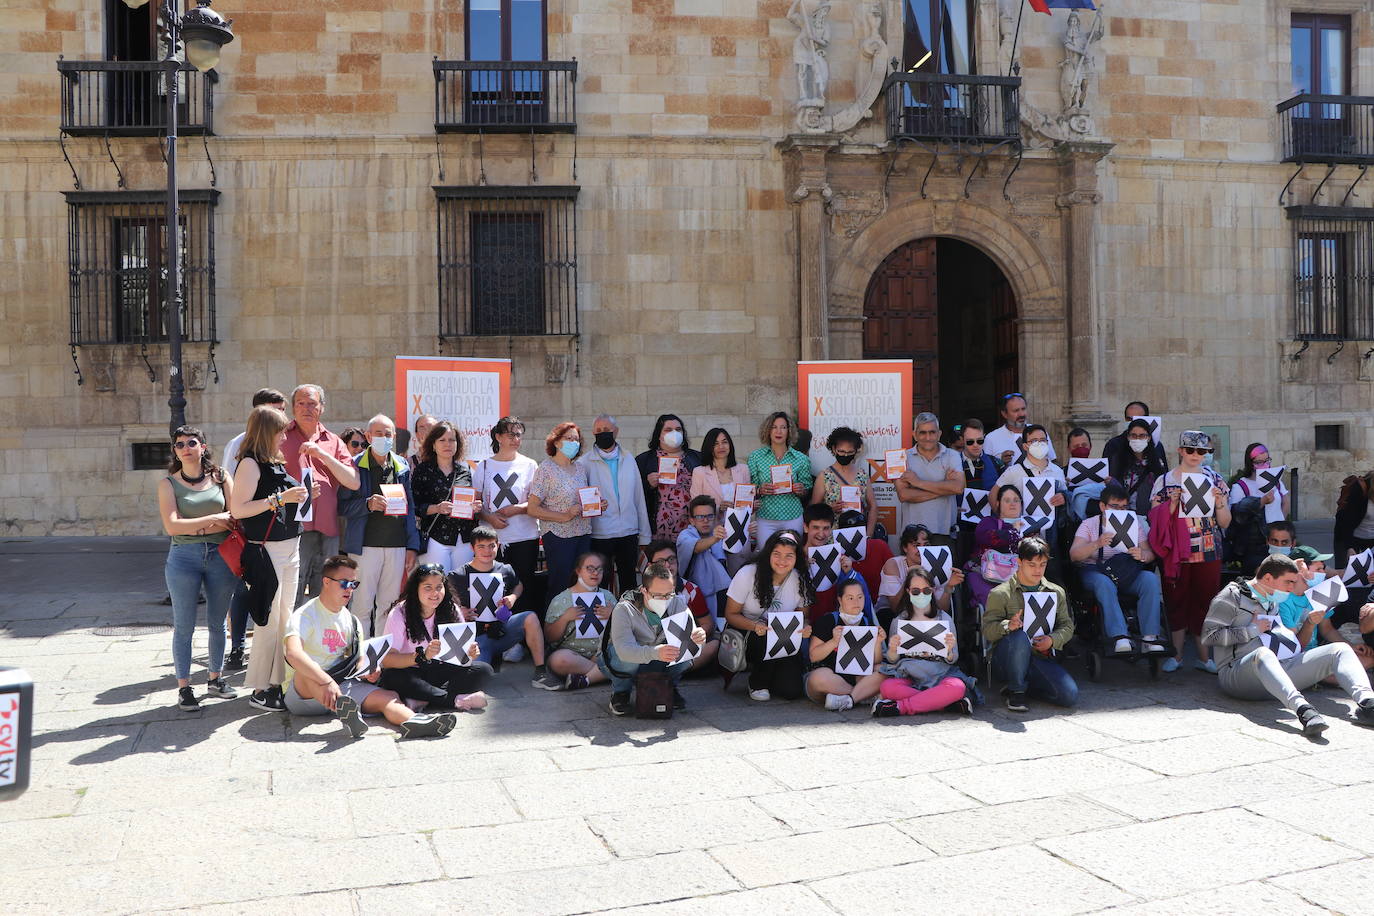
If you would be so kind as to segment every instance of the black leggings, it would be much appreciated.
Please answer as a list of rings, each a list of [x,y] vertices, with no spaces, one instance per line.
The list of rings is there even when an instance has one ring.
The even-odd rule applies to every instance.
[[[458,696],[480,691],[494,673],[490,665],[481,661],[472,661],[467,667],[429,660],[410,668],[388,668],[383,671],[379,684],[382,688],[395,691],[404,699],[424,701],[436,706],[452,708]]]
[[[512,567],[524,588],[521,596],[513,611],[536,610],[542,618],[544,608],[536,605],[533,594],[539,549],[539,538],[505,544],[501,547],[501,560]]]
[[[767,689],[775,698],[793,700],[803,696],[803,661],[800,653],[768,661],[763,660],[767,637],[751,632],[746,635],[746,659],[749,664],[749,690]]]

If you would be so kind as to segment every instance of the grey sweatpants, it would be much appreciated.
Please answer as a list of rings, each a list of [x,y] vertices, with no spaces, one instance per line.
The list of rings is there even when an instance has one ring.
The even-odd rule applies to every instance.
[[[1272,695],[1293,713],[1306,702],[1300,691],[1334,674],[1342,688],[1357,704],[1374,697],[1368,676],[1350,645],[1336,642],[1303,652],[1282,661],[1268,648],[1261,647],[1234,661],[1218,672],[1219,685],[1224,693],[1240,699],[1258,700]]]

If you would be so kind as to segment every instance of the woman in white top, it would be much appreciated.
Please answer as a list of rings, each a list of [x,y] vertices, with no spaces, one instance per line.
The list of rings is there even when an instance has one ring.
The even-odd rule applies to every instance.
[[[1066,485],[1063,469],[1051,461],[1048,436],[1045,428],[1036,424],[1026,426],[1020,442],[1021,456],[1012,462],[997,481],[997,487],[1012,485],[1023,491],[1024,481],[1029,478],[1049,478],[1055,480],[1055,493],[1049,502],[1056,510],[1065,504],[1064,492]]]
[[[1278,521],[1270,517],[1268,507],[1277,499],[1280,503],[1283,518],[1288,518],[1290,509],[1290,499],[1288,490],[1280,479],[1276,488],[1272,488],[1267,492],[1262,492],[1258,472],[1272,467],[1270,455],[1266,446],[1262,443],[1255,442],[1246,447],[1243,466],[1240,472],[1232,478],[1229,499],[1230,503],[1235,504],[1246,498],[1253,497],[1259,498],[1262,505],[1266,507],[1266,520]]]
[[[496,531],[501,547],[501,559],[514,569],[521,583],[526,586],[522,595],[531,593],[530,585],[534,580],[539,548],[539,528],[536,520],[528,514],[528,489],[538,464],[518,451],[522,443],[525,426],[518,417],[508,416],[499,419],[491,431],[492,456],[480,462],[474,474],[474,485],[478,490],[483,508],[480,519]],[[516,610],[528,610],[531,605],[519,601]]]
[[[792,637],[794,644],[810,636],[811,628],[807,619],[815,598],[809,577],[798,569],[801,549],[799,536],[788,528],[776,532],[768,538],[754,563],[744,567],[735,575],[727,592],[725,615],[727,625],[746,634],[746,658],[750,666],[749,677],[750,698],[759,701],[767,701],[775,694],[784,700],[802,697],[804,661],[800,652],[768,660],[764,659],[768,629],[768,618],[771,613],[796,611],[802,614],[800,632]]]

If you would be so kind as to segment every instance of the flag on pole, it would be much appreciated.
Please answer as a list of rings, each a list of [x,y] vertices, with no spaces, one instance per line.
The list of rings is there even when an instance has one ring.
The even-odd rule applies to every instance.
[[[1030,7],[1038,13],[1050,14],[1052,9],[1083,9],[1092,11],[1097,9],[1092,0],[1029,0]]]

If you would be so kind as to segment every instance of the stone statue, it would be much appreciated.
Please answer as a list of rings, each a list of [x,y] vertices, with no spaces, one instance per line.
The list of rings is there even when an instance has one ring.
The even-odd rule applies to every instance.
[[[793,44],[793,58],[797,76],[799,93],[798,108],[814,108],[819,110],[824,107],[829,77],[829,66],[826,53],[830,38],[829,14],[831,5],[830,0],[820,0],[814,10],[807,12],[807,0],[794,0],[786,18],[800,30]]]
[[[1105,35],[1099,12],[1088,32],[1084,32],[1079,10],[1074,9],[1069,16],[1064,40],[1065,56],[1061,63],[1060,88],[1065,117],[1072,132],[1088,134],[1092,131],[1091,117],[1088,113],[1089,102],[1094,93],[1097,76],[1097,66],[1093,47]]]
[[[1001,0],[998,4],[998,51],[999,73],[1003,75],[1011,75],[1016,38],[1016,5]]]

